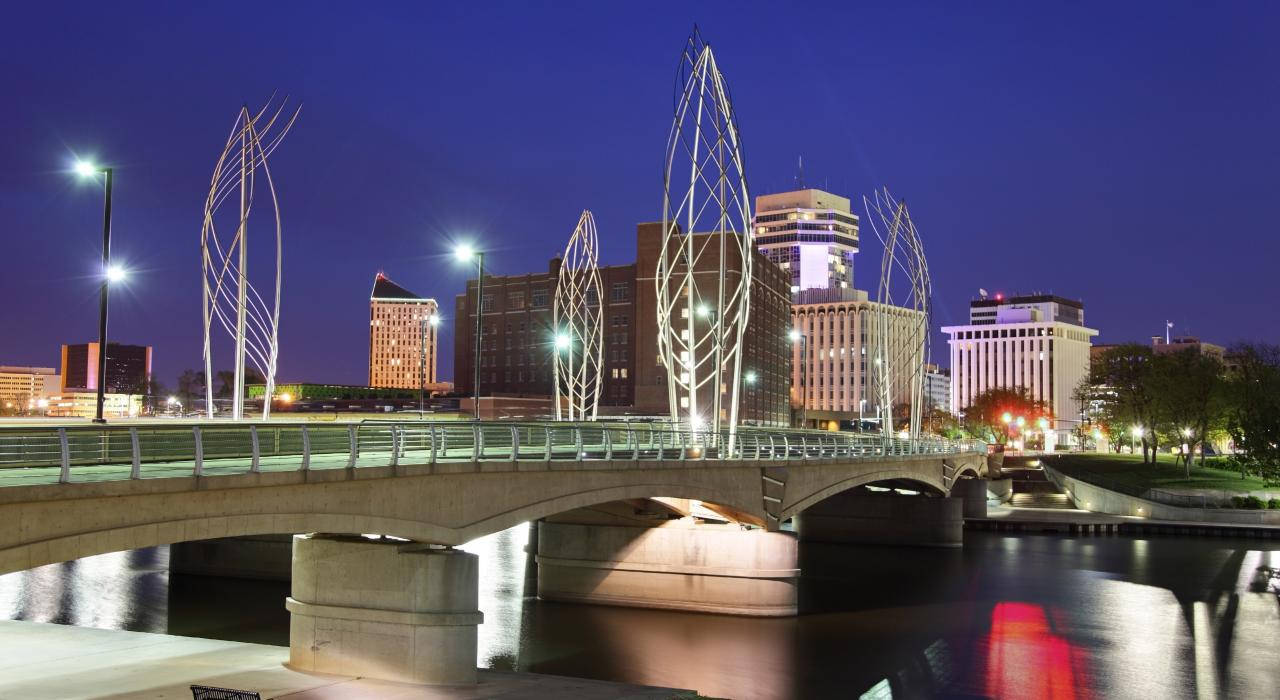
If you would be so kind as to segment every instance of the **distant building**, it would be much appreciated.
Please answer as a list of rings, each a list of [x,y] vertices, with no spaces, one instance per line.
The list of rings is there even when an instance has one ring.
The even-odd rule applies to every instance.
[[[46,406],[48,396],[59,391],[59,379],[54,368],[7,366],[0,366],[0,413],[9,415],[39,411]]]
[[[832,423],[878,418],[880,407],[873,385],[874,359],[878,341],[878,315],[884,306],[869,299],[866,290],[838,289],[806,289],[794,295],[790,308],[792,328],[800,333],[804,340],[793,344],[791,382],[793,402],[804,407],[804,418],[809,424],[830,428]],[[889,331],[892,337],[903,337],[910,333],[912,324],[919,323],[920,312],[892,305],[889,309]],[[910,401],[910,377],[905,373],[896,373],[891,396],[894,405]]]
[[[106,378],[104,386],[105,393],[122,394],[143,394],[149,389],[152,369],[152,346],[128,345],[108,342],[107,347]],[[96,392],[98,388],[99,342],[91,342],[79,344],[63,345],[61,353],[61,393],[78,392]]]
[[[437,327],[430,321],[438,312],[437,302],[433,299],[420,297],[393,282],[379,272],[375,277],[370,299],[369,386],[374,387],[414,389],[435,384],[437,380]]]
[[[97,399],[97,392],[73,391],[75,392],[61,392],[48,398],[47,415],[53,417],[83,418],[88,419],[96,417]],[[103,414],[104,418],[114,418],[137,417],[142,413],[142,394],[106,393],[104,397]]]
[[[851,212],[850,199],[816,189],[802,189],[755,197],[756,211],[753,224],[753,238],[758,251],[789,274],[791,293],[809,289],[850,289],[854,288],[853,269],[853,255],[859,251],[859,217]]]
[[[951,369],[941,368],[935,364],[927,364],[925,368],[924,381],[924,393],[926,404],[935,410],[950,411]]]
[[[1194,336],[1187,336],[1173,337],[1167,343],[1165,338],[1161,336],[1151,336],[1152,348],[1155,353],[1174,353],[1189,349],[1221,361],[1225,361],[1226,349],[1222,346],[1205,342]]]
[[[992,388],[1024,388],[1036,400],[1046,402],[1054,416],[1053,430],[1046,437],[1046,448],[1051,449],[1056,442],[1068,442],[1080,420],[1081,408],[1073,398],[1074,389],[1089,372],[1091,340],[1099,331],[1084,327],[1083,303],[1051,295],[1031,295],[1014,297],[974,300],[970,305],[970,325],[942,327],[949,339],[952,378],[950,412],[960,414],[976,396]]]

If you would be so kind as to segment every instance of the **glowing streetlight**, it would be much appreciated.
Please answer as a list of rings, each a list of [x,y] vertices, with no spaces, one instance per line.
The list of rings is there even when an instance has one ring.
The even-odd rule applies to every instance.
[[[1008,412],[1004,412],[1001,417],[1002,422],[1006,424],[1006,425],[1010,423],[1013,419],[1012,415]]]
[[[1183,436],[1188,438],[1192,436],[1192,432],[1191,428],[1184,428],[1182,431]]]
[[[710,315],[710,310],[708,306],[704,304],[702,304],[697,307],[697,312],[698,316],[705,318]]]
[[[569,348],[571,343],[570,337],[564,333],[558,333],[555,337],[554,342],[556,350],[563,350]]]
[[[1018,428],[1023,428],[1026,423],[1025,417],[1020,416],[1016,418],[1015,423]]]
[[[1042,430],[1048,429],[1048,421],[1045,417],[1040,417],[1037,422],[1038,427]]]
[[[473,398],[474,404],[474,418],[479,421],[480,413],[479,399],[481,394],[480,380],[481,344],[483,328],[483,302],[484,252],[475,250],[469,243],[456,246],[454,251],[457,259],[462,262],[469,262],[473,257],[477,261],[477,277],[475,311],[476,320],[475,331],[474,372]]]
[[[106,366],[107,352],[108,293],[109,283],[123,280],[123,271],[111,265],[110,252],[112,193],[113,183],[113,168],[101,167],[91,162],[79,160],[74,164],[74,171],[83,178],[93,177],[100,173],[104,174],[104,211],[102,265],[103,276],[100,291],[99,346],[97,376],[98,382],[94,423],[106,423],[103,415],[107,370]]]
[[[437,314],[432,314],[427,319],[430,326],[434,327],[438,327],[441,322],[441,317]]]
[[[112,265],[106,269],[105,277],[108,282],[115,283],[121,282],[127,277],[127,273],[125,269],[118,265]]]
[[[793,342],[798,342],[804,337],[798,329],[791,329],[788,334],[789,339]]]
[[[744,381],[749,385],[754,385],[757,379],[757,374],[753,371],[747,371],[744,376]]]

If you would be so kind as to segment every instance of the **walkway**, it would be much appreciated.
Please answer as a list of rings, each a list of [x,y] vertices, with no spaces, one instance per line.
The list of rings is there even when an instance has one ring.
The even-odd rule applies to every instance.
[[[469,700],[483,698],[518,700],[549,697],[585,700],[664,700],[685,694],[679,690],[546,675],[481,670],[479,684],[465,687],[422,687],[346,677],[295,672],[281,665],[289,656],[289,648],[264,645],[29,622],[0,621],[0,698],[20,698],[24,700],[123,699],[191,699],[190,684],[258,691],[263,699],[312,700]]]

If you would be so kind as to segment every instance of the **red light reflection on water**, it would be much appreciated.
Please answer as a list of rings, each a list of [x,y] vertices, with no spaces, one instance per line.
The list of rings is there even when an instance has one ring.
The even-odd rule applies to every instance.
[[[985,695],[994,698],[1025,698],[1048,699],[1088,698],[1093,696],[1091,685],[1088,681],[1084,652],[1071,644],[1066,638],[1055,633],[1042,607],[1028,603],[1000,602],[993,608],[990,631],[985,644]]]

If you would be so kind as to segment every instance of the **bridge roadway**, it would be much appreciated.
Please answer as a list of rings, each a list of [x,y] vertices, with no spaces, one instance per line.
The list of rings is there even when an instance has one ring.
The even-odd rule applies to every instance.
[[[962,472],[979,476],[981,445],[933,439],[913,441],[868,434],[749,428],[740,429],[731,452],[726,437],[655,423],[560,423],[373,421],[347,423],[207,422],[94,426],[16,426],[0,428],[0,550],[0,573],[112,551],[218,537],[305,532],[380,533],[422,542],[454,545],[527,521],[591,505],[633,498],[665,497],[698,499],[736,514],[740,520],[775,530],[781,521],[832,494],[870,482],[898,479],[914,482],[945,495]]]

